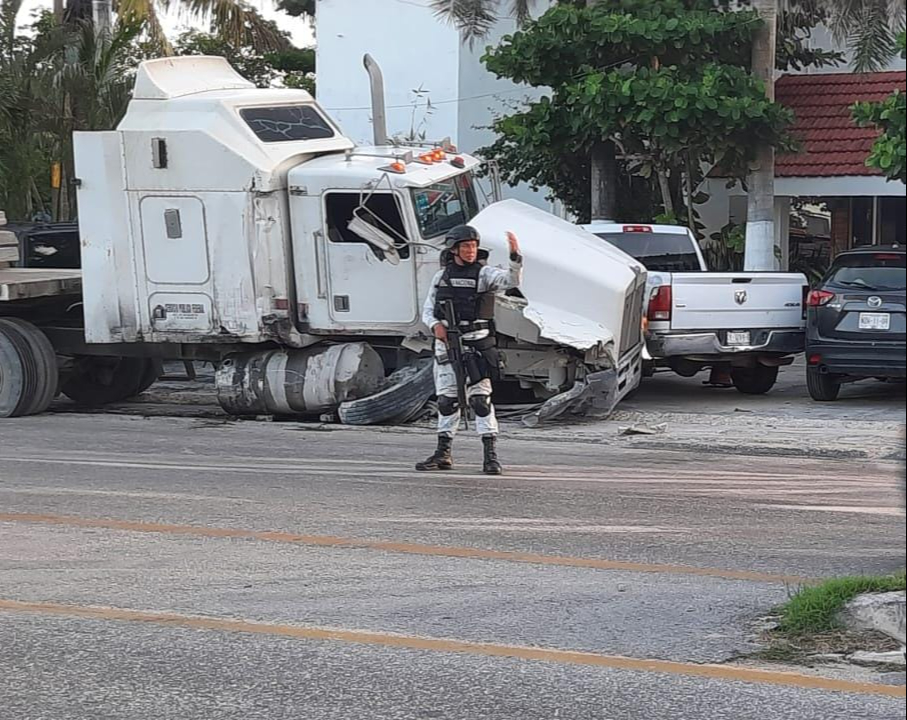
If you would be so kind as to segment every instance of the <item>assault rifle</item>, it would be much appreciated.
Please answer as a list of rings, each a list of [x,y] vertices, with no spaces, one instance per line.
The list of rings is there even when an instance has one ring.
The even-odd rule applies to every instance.
[[[466,397],[466,374],[464,352],[462,336],[453,300],[446,300],[442,302],[443,318],[447,327],[447,346],[449,359],[453,367],[457,386],[457,397],[462,417],[468,419],[470,415]]]

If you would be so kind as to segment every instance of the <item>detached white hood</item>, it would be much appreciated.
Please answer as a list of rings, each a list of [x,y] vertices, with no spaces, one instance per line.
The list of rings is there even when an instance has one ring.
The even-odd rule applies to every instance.
[[[508,252],[505,232],[512,231],[517,235],[524,260],[524,272],[521,290],[528,302],[522,314],[537,327],[542,338],[584,351],[610,346],[614,362],[618,359],[613,348],[619,347],[627,305],[639,282],[645,282],[645,269],[639,262],[588,232],[551,214],[516,200],[505,200],[485,208],[470,223],[480,231],[483,248],[490,250],[489,265],[506,266]]]

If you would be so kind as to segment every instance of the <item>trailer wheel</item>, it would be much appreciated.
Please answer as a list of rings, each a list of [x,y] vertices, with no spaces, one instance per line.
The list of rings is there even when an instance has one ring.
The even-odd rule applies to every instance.
[[[82,356],[76,359],[74,374],[62,385],[62,392],[77,404],[96,407],[125,400],[136,395],[147,368],[147,360],[143,358]]]
[[[34,395],[29,406],[22,414],[26,415],[33,415],[45,412],[57,394],[59,385],[59,375],[55,349],[43,331],[33,324],[25,320],[16,318],[7,318],[0,321],[8,326],[13,325],[25,341],[35,364],[36,374],[36,385]]]
[[[432,362],[427,361],[401,369],[389,377],[390,385],[377,393],[367,397],[342,403],[339,407],[338,413],[342,423],[350,425],[371,425],[394,422],[405,422],[421,409],[435,392]]]
[[[776,382],[779,371],[777,366],[756,365],[752,367],[731,367],[731,379],[734,386],[740,393],[748,395],[759,395],[767,393],[773,387]]]
[[[27,341],[15,325],[0,320],[0,417],[20,417],[28,414],[28,410],[33,403],[37,386],[38,372],[37,365]]]

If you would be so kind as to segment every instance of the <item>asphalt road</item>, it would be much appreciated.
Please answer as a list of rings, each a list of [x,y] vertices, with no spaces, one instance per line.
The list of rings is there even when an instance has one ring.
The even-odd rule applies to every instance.
[[[892,464],[765,457],[709,456],[580,443],[503,440],[501,449],[509,474],[493,479],[477,474],[480,446],[473,437],[457,441],[458,469],[438,476],[415,473],[411,464],[430,451],[434,438],[421,430],[356,430],[287,424],[104,415],[59,414],[0,423],[0,720],[281,718],[542,718],[731,720],[905,718],[904,686],[823,678],[810,671],[766,672],[730,660],[757,649],[756,623],[804,580],[847,573],[882,572],[903,567],[905,533]]]

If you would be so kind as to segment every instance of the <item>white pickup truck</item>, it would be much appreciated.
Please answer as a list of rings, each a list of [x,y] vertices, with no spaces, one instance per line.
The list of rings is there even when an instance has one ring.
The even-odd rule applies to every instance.
[[[666,367],[685,377],[691,377],[707,368],[728,371],[733,385],[743,394],[762,394],[768,392],[776,382],[779,366],[791,364],[794,355],[804,351],[806,278],[803,274],[779,272],[709,272],[698,243],[689,228],[669,225],[635,225],[598,222],[582,227],[646,265],[648,273],[648,298],[646,348],[650,373],[656,367]]]

